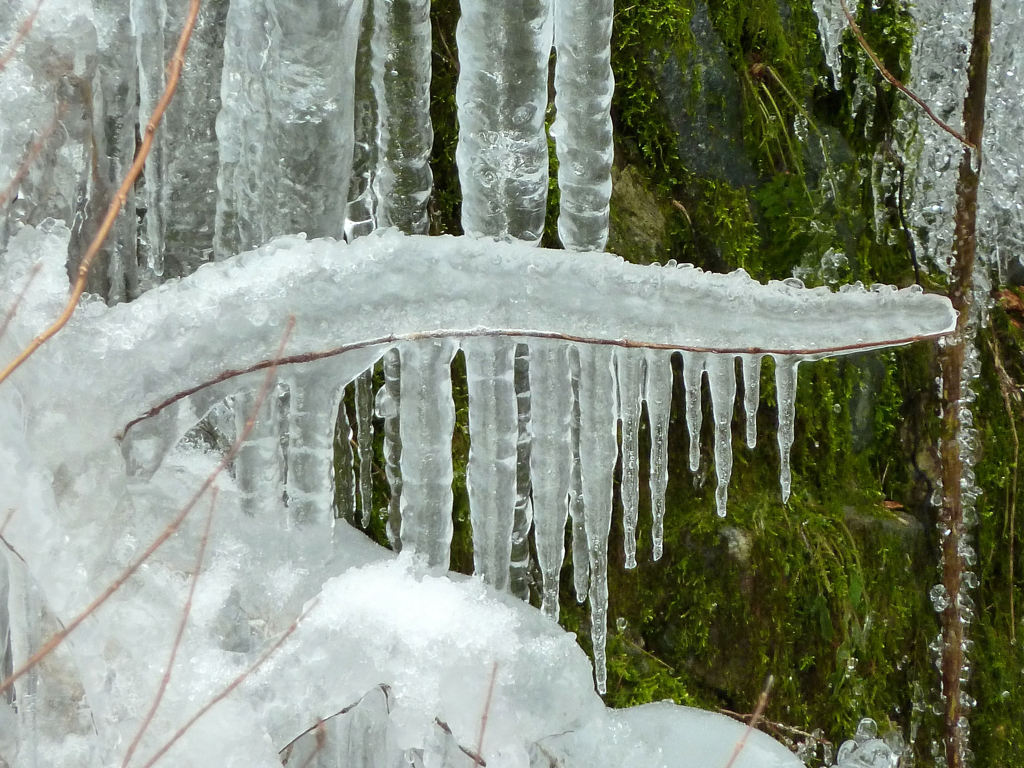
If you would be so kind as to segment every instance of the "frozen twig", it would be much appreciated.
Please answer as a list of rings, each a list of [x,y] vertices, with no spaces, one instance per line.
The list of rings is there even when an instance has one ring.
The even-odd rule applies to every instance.
[[[6,512],[2,523],[0,523],[0,538],[2,538],[4,532],[7,526],[15,513],[15,507],[9,507]]]
[[[34,24],[44,0],[37,0],[36,5],[19,27],[13,38],[4,52],[0,56],[0,72],[3,72],[7,65],[14,56],[18,47],[31,30]]]
[[[476,747],[476,756],[474,759],[474,766],[480,766],[482,763],[482,749],[484,737],[486,731],[496,679],[498,667],[497,662],[494,662],[492,667],[480,725]]]
[[[723,354],[797,355],[806,356],[835,354],[874,349],[882,347],[903,345],[919,341],[932,340],[946,336],[946,332],[929,333],[894,339],[831,346],[794,349],[734,346],[726,348],[644,342],[622,339],[595,338],[562,333],[489,329],[454,331],[444,330],[405,334],[393,334],[343,345],[326,350],[283,357],[275,362],[264,361],[244,369],[224,371],[216,377],[170,396],[127,423],[118,435],[122,439],[134,425],[158,414],[169,406],[206,388],[265,368],[273,364],[280,366],[313,362],[373,346],[395,344],[402,341],[455,337],[464,338],[487,336],[506,336],[510,338],[551,339],[568,342],[632,348],[661,349],[671,351]]]
[[[273,362],[268,369],[262,386],[257,395],[247,422],[234,443],[200,487],[180,510],[176,516],[131,564],[96,598],[8,677],[0,683],[0,694],[4,693],[20,678],[63,643],[66,638],[88,617],[92,614],[123,586],[144,563],[179,529],[191,511],[202,497],[213,485],[218,477],[231,463],[253,430],[257,416],[275,381],[277,367]],[[289,317],[276,357],[280,358],[294,327],[294,317]]]
[[[149,119],[132,165],[110,203],[95,236],[89,245],[79,264],[77,278],[64,308],[59,317],[0,372],[0,384],[4,381],[47,341],[59,332],[69,321],[84,291],[91,266],[104,243],[128,196],[141,172],[151,149],[156,131],[175,93],[184,64],[184,55],[195,26],[200,6],[200,0],[190,0],[190,8],[176,47],[168,66],[166,86]]]
[[[869,45],[847,4],[845,0],[839,0],[851,30],[854,34],[858,42],[881,75],[897,89],[917,104],[933,122],[960,142],[965,146],[973,150],[977,150],[977,145],[961,133],[937,116],[924,100],[906,86],[887,69]]]
[[[305,609],[289,626],[273,644],[268,647],[258,659],[237,676],[175,732],[167,742],[144,764],[142,768],[150,768],[157,762],[190,730],[193,725],[215,706],[226,698],[263,665],[284,643],[294,632],[303,619],[316,607],[318,601],[315,599],[309,603]]]
[[[151,704],[126,752],[122,762],[122,768],[126,768],[153,719],[166,692],[191,611],[195,591],[201,571],[209,539],[219,488],[214,486],[211,493],[210,508],[199,544],[193,575],[166,666],[156,693]]]

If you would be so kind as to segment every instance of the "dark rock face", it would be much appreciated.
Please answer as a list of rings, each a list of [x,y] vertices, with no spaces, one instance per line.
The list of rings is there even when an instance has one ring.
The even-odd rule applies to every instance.
[[[730,63],[727,51],[712,24],[707,3],[697,1],[691,22],[694,44],[683,54],[674,51],[663,57],[653,51],[652,64],[665,111],[678,139],[677,145],[680,158],[700,176],[719,179],[735,186],[747,186],[756,182],[756,176],[743,145],[742,129],[743,121],[741,85]]]

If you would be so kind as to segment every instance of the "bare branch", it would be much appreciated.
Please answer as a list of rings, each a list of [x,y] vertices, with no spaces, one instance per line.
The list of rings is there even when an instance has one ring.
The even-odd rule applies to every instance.
[[[770,693],[774,683],[774,677],[770,674],[761,693],[754,712],[748,723],[743,735],[736,743],[730,758],[723,768],[732,768],[732,767],[742,751],[751,732],[755,729],[763,714],[767,704]]]
[[[157,128],[176,90],[184,63],[184,54],[194,29],[200,6],[200,0],[190,0],[190,8],[175,50],[168,67],[167,84],[147,123],[142,140],[133,163],[112,200],[97,232],[81,260],[76,281],[63,311],[54,323],[33,340],[17,357],[0,372],[0,384],[4,381],[47,341],[59,332],[69,321],[86,286],[86,282],[91,266],[104,243],[119,213],[126,203],[128,195],[141,172],[151,149]]]
[[[18,187],[27,175],[32,165],[45,148],[48,141],[55,131],[67,109],[67,103],[60,102],[46,128],[40,133],[35,142],[30,146],[17,170],[9,183],[0,194],[0,207],[6,204],[13,195]]]
[[[494,662],[492,668],[488,687],[484,705],[476,747],[476,756],[474,759],[474,766],[480,766],[482,763],[482,751],[483,741],[486,730],[496,679],[498,667],[497,662]]]
[[[824,347],[793,349],[754,347],[704,347],[636,341],[625,339],[608,339],[587,337],[563,333],[488,329],[449,331],[442,330],[408,334],[395,334],[343,345],[323,351],[306,353],[284,357],[272,363],[279,366],[313,362],[372,346],[393,344],[404,341],[440,338],[463,338],[497,336],[546,339],[627,348],[661,349],[671,351],[723,354],[795,355],[808,356],[847,353],[908,344],[919,341],[932,340],[946,336],[946,332],[918,335],[895,339]],[[204,389],[244,375],[265,369],[272,361],[264,361],[244,369],[228,370],[211,379],[172,395],[127,423],[117,436],[122,440],[133,426],[158,414],[171,405]]]
[[[44,0],[38,0],[34,8],[19,27],[14,37],[6,49],[0,57],[0,72],[2,72],[13,57],[18,47],[31,30],[34,24]]]
[[[918,96],[893,75],[889,71],[883,64],[868,43],[847,4],[845,0],[839,0],[850,27],[860,45],[881,75],[897,89],[917,104],[933,122],[964,145],[973,150],[977,150],[977,145],[937,116],[924,100]]]

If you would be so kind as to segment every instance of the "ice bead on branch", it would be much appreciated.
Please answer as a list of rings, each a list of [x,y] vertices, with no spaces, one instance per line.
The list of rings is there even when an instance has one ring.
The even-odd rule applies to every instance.
[[[539,244],[544,228],[548,182],[548,146],[544,128],[548,91],[548,71],[552,42],[551,0],[463,0],[456,35],[459,52],[459,77],[456,94],[460,128],[456,155],[463,198],[461,223],[466,234],[514,238]]]
[[[558,232],[563,245],[570,250],[603,250],[608,237],[611,166],[614,152],[610,108],[614,82],[611,68],[610,43],[613,14],[613,0],[554,0],[555,92],[556,117],[551,132],[556,144],[560,201]]]

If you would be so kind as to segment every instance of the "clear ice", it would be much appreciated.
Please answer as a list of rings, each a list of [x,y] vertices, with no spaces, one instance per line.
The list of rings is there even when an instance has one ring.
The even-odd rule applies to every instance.
[[[43,663],[32,667],[0,701],[0,760],[16,768],[119,765],[155,695],[177,626],[189,620],[162,704],[142,736],[134,765],[153,757],[200,706],[231,690],[170,748],[163,763],[184,766],[465,764],[488,714],[482,757],[491,765],[529,765],[539,745],[562,762],[608,765],[724,764],[745,728],[719,715],[663,704],[612,712],[597,698],[606,685],[607,583],[615,466],[620,465],[627,564],[636,564],[642,419],[649,425],[653,557],[662,555],[674,354],[681,354],[693,469],[699,469],[704,378],[711,405],[718,510],[725,513],[739,357],[749,444],[754,442],[761,357],[775,358],[784,497],[798,363],[943,334],[954,324],[947,301],[911,291],[834,293],[688,269],[635,266],[606,253],[611,156],[610,2],[465,0],[460,30],[460,155],[466,229],[483,237],[427,237],[431,139],[429,3],[424,0],[280,2],[204,2],[183,81],[134,202],[142,216],[118,219],[98,280],[70,323],[0,390],[0,527],[0,647],[0,668],[16,669],[159,541],[142,566]],[[61,123],[41,168],[20,178],[0,207],[0,306],[9,307],[32,280],[0,343],[6,362],[56,315],[68,293],[67,271],[89,238],[83,207],[101,205],[134,153],[134,130],[158,97],[183,5],[151,0],[47,0],[23,49],[0,76],[0,179],[17,179],[26,146]],[[464,357],[468,383],[474,579],[447,574],[452,534],[452,360]],[[372,518],[371,411],[384,421],[384,465],[392,490],[387,532],[397,556],[335,519],[334,508],[366,524]],[[534,247],[543,226],[548,163],[544,125],[552,47],[563,252]],[[576,595],[591,602],[594,666],[555,622],[568,527]],[[798,760],[766,735],[753,733],[735,766],[796,767]],[[540,573],[541,612],[507,593],[530,594],[532,546]],[[33,5],[20,0],[0,22],[5,39]],[[354,381],[355,451],[341,393]],[[101,132],[61,113],[82,114],[88,91]],[[206,519],[211,520],[204,565],[194,573]],[[72,87],[61,92],[42,76],[56,68]],[[290,326],[280,366],[269,365]],[[384,386],[372,392],[378,363]]]

